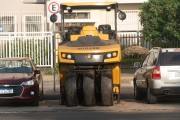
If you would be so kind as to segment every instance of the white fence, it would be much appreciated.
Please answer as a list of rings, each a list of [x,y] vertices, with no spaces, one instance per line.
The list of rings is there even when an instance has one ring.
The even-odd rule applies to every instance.
[[[0,58],[11,57],[28,57],[32,58],[37,65],[37,66],[42,67],[52,67],[53,65],[53,48],[52,33],[50,32],[4,32],[0,33]]]

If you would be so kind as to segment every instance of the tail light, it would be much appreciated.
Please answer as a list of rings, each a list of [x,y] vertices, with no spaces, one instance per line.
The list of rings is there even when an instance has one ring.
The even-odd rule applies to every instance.
[[[160,70],[160,66],[156,66],[156,68],[155,66],[152,72],[152,78],[155,79],[160,79],[161,77]]]

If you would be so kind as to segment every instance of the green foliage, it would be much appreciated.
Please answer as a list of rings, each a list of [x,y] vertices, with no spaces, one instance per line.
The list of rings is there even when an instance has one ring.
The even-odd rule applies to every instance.
[[[144,2],[142,6],[142,10],[140,13],[140,19],[142,24],[144,28],[142,32],[144,36],[145,40],[152,41],[152,44],[153,42],[155,46],[159,46],[163,43],[168,43],[174,41],[180,41],[180,0],[149,0],[149,2],[145,3]]]

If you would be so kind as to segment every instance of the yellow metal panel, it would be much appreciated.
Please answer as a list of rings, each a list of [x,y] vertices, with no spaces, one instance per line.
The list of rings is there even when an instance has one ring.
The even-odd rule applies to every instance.
[[[74,60],[62,59],[60,59],[60,62],[63,63],[70,63],[68,64],[72,63],[75,63]]]
[[[114,88],[113,86],[113,92],[117,94],[118,93],[120,92],[119,87],[115,86]]]
[[[120,76],[121,72],[120,67],[118,64],[113,68],[112,72],[113,76],[113,84],[117,84],[120,85]]]
[[[60,54],[58,57],[59,58],[59,62],[62,63],[75,63],[74,60],[63,59]]]
[[[104,63],[109,63],[120,62],[120,60],[118,56],[114,58],[106,59],[105,58]]]
[[[71,36],[70,40],[72,41],[76,41],[81,35],[71,35],[70,38]]]
[[[96,30],[82,30],[81,33],[82,36],[98,36],[98,31]]]
[[[81,29],[84,31],[88,31],[86,30],[91,31],[96,31],[97,30],[95,26],[85,26]]]
[[[118,51],[119,54],[121,52],[119,47],[121,46],[118,44],[114,44],[116,45],[101,46],[88,46],[74,47],[70,47],[63,45],[65,46],[61,45],[63,46],[59,46],[59,53],[63,52],[68,53],[101,53],[113,51]],[[121,58],[121,55],[118,57]]]
[[[99,34],[98,36],[103,40],[109,40],[109,35],[107,34]]]
[[[121,52],[119,46],[119,44],[115,44],[117,45],[101,46],[91,46],[83,47],[85,46],[79,47],[73,47],[63,46],[59,46],[58,52],[59,62],[64,63],[75,63],[74,60],[71,60],[63,59],[61,56],[62,51],[64,53],[80,53],[78,54],[85,53],[95,53],[104,54],[105,52],[118,51],[118,56],[114,58],[106,59],[103,61],[106,63],[111,63],[118,62],[118,64],[121,60]]]
[[[94,36],[98,36],[99,33],[95,26],[84,26],[81,31],[81,35],[84,36],[88,36],[89,35]]]
[[[103,6],[107,5],[118,4],[115,2],[65,2],[67,3],[63,3],[60,5],[73,6]]]

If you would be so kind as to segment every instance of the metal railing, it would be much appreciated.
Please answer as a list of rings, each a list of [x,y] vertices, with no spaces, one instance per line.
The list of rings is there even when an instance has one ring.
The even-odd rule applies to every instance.
[[[0,58],[11,57],[28,57],[32,58],[37,65],[37,66],[42,67],[52,67],[53,65],[53,48],[52,33],[50,32],[4,32],[0,33]]]
[[[140,31],[118,31],[118,32],[119,41],[121,42],[121,45],[122,49],[123,49],[130,46],[140,46],[150,49],[153,47],[157,47],[170,48],[179,48],[180,46],[180,40],[174,40],[164,41],[159,39],[159,41],[157,41],[153,43],[154,42],[144,40],[144,38],[142,34],[141,35]]]
[[[143,36],[141,35],[139,31],[120,31],[118,32],[120,43],[121,41],[121,45],[122,49],[123,49],[130,46],[140,46],[150,49],[153,47],[151,42],[147,41],[145,41]]]

